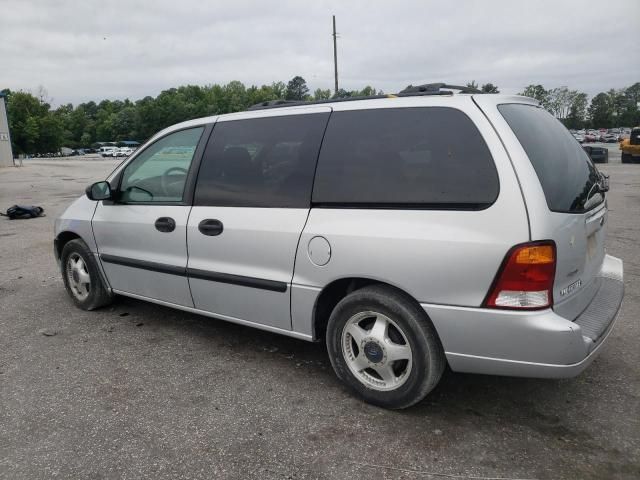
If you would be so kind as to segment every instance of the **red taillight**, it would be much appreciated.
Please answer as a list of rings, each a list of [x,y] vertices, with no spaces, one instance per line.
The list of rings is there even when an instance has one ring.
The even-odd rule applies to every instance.
[[[485,301],[484,306],[494,308],[519,309],[538,309],[550,307],[553,303],[553,290],[556,262],[556,250],[554,241],[540,241],[519,245],[511,249],[506,256],[501,268]]]

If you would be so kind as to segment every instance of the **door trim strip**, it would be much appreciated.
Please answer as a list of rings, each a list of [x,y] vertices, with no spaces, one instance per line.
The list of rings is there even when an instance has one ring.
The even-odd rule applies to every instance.
[[[260,289],[279,292],[287,292],[287,284],[283,282],[263,279],[209,271],[190,268],[187,268],[187,277],[192,278],[237,285]]]
[[[162,273],[216,282],[230,284],[283,293],[287,291],[288,287],[287,283],[278,281],[257,278],[224,273],[175,266],[135,259],[105,254],[100,254],[100,258],[103,262]]]
[[[100,254],[100,258],[103,262],[152,271],[180,276],[186,276],[186,268],[184,267],[175,266],[153,262],[117,256],[105,254]]]

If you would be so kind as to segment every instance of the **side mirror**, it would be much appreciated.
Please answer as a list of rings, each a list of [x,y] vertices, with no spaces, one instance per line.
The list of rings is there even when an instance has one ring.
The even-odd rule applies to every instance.
[[[101,181],[92,184],[86,188],[86,193],[87,197],[91,200],[97,201],[104,200],[108,200],[112,198],[112,191],[110,185],[107,181]]]

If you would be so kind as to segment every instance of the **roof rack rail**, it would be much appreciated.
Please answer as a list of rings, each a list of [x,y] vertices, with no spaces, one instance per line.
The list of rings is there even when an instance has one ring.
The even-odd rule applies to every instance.
[[[459,90],[462,93],[484,93],[479,90],[471,87],[466,87],[450,85],[443,83],[433,83],[416,86],[410,86],[396,94],[385,94],[366,96],[362,96],[334,98],[312,101],[284,100],[281,99],[261,102],[248,108],[249,111],[275,108],[291,106],[303,106],[320,105],[328,103],[335,103],[353,101],[376,99],[415,96],[438,95],[451,95],[454,93],[449,90],[441,90],[442,88],[447,89]]]
[[[305,104],[308,102],[293,100],[288,100],[278,99],[274,100],[266,101],[255,104],[248,108],[248,110],[254,110],[266,108],[281,107],[288,106],[292,106],[301,104]]]
[[[482,91],[476,88],[467,86],[461,86],[451,85],[443,83],[432,83],[430,84],[426,84],[415,86],[410,86],[399,92],[399,94],[423,94],[427,92],[434,92],[441,91],[441,89],[449,89],[458,90],[462,93],[477,93],[475,94],[483,93]]]

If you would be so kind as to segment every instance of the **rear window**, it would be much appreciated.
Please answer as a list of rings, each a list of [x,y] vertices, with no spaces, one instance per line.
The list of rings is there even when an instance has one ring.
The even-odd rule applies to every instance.
[[[490,153],[486,144],[472,121],[459,110],[441,107],[421,107],[423,108],[381,109],[335,112],[331,116],[320,153],[313,193],[313,201],[316,205],[379,206],[383,208],[396,205],[420,208],[484,208],[495,202],[499,189],[498,176]]]
[[[518,139],[534,167],[544,192],[549,209],[556,212],[579,213],[589,210],[602,202],[603,198],[596,186],[600,180],[599,173],[586,152],[561,123],[544,109],[530,105],[518,104],[505,104],[497,107]]]

